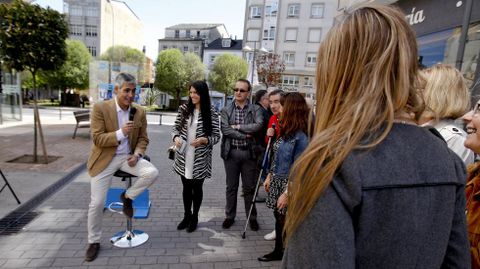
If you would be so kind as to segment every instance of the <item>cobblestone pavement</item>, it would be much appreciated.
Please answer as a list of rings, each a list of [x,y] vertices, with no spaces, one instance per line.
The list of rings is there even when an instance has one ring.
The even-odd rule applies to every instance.
[[[224,216],[225,194],[225,184],[223,162],[219,156],[219,145],[215,146],[213,162],[213,177],[204,183],[204,200],[200,211],[198,229],[192,233],[176,230],[176,226],[183,216],[183,207],[181,197],[181,183],[179,177],[171,171],[171,161],[167,159],[166,149],[170,144],[170,126],[149,125],[149,136],[151,140],[147,153],[152,157],[152,163],[161,171],[158,180],[150,189],[152,207],[148,219],[134,220],[134,227],[148,233],[151,239],[145,244],[133,249],[121,249],[110,246],[109,237],[125,228],[125,218],[121,215],[105,210],[103,233],[99,257],[91,263],[84,262],[84,256],[87,243],[86,216],[89,199],[89,177],[84,169],[73,181],[50,197],[32,212],[33,219],[18,233],[0,237],[0,268],[24,268],[28,267],[39,268],[279,268],[280,262],[261,263],[256,258],[273,250],[273,241],[264,241],[263,236],[274,228],[273,213],[262,203],[257,204],[259,215],[260,230],[256,232],[247,229],[246,240],[241,237],[246,218],[242,199],[239,195],[237,219],[235,223],[229,230],[223,230],[221,226]],[[112,186],[123,186],[119,179],[114,178]]]

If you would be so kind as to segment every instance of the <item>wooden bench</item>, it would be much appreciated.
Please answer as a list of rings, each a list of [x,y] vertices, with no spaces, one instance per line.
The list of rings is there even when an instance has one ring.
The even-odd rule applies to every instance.
[[[79,128],[90,128],[90,111],[83,110],[85,111],[74,111],[73,113],[75,117],[76,121],[76,124],[72,139],[75,139],[78,127]]]

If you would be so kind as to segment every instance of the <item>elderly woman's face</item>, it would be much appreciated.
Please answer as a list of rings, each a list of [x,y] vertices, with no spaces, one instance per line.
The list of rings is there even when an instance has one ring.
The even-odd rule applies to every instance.
[[[464,122],[468,125],[466,127],[467,131],[467,138],[465,141],[464,145],[476,153],[480,153],[480,101],[475,105],[474,109],[465,114],[463,117]]]

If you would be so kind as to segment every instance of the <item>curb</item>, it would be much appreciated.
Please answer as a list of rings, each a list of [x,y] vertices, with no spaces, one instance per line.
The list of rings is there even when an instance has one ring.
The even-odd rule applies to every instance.
[[[58,191],[67,184],[71,182],[78,174],[86,168],[86,162],[84,162],[79,165],[73,169],[73,171],[59,179],[58,181],[54,183],[14,210],[0,220],[0,236],[13,234],[19,232],[26,225],[39,214],[33,211],[33,210],[43,203],[47,199],[52,195]]]

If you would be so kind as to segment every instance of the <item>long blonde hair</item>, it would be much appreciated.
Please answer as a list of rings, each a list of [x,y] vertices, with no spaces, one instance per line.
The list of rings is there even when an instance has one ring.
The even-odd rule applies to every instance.
[[[443,119],[456,119],[464,115],[470,109],[470,96],[468,88],[462,75],[456,68],[445,64],[438,64],[421,71],[421,74],[424,78],[426,82],[425,88],[423,94],[425,101],[425,103],[428,109],[424,112],[424,116],[428,118],[435,118],[437,121]]]
[[[396,112],[406,112],[418,116],[424,110],[415,85],[418,70],[417,63],[417,51],[414,33],[406,22],[402,13],[398,9],[388,6],[368,5],[355,10],[332,28],[320,46],[317,59],[317,98],[315,132],[309,145],[303,154],[296,162],[290,174],[292,179],[288,190],[293,194],[289,200],[289,211],[286,218],[285,231],[287,240],[303,221],[321,194],[331,182],[336,171],[350,152],[355,149],[370,148],[380,143],[391,130]]]

